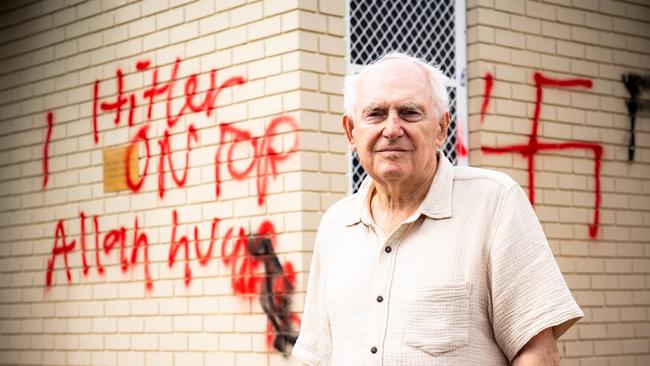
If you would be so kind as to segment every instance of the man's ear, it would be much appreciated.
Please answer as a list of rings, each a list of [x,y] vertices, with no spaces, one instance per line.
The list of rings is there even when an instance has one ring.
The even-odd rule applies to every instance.
[[[436,137],[436,143],[438,148],[442,147],[444,146],[448,136],[448,131],[450,120],[450,116],[449,112],[445,112],[439,119],[438,124],[439,122],[439,129],[438,134]]]
[[[352,119],[348,116],[347,115],[343,115],[342,120],[342,126],[343,128],[350,147],[352,151],[356,151],[356,146],[354,138],[352,133],[354,128],[354,123]]]

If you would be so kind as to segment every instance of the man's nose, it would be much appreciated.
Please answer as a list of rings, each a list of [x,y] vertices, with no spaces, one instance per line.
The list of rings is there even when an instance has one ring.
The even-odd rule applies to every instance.
[[[389,139],[395,139],[400,137],[404,134],[403,125],[404,121],[400,119],[398,114],[391,112],[388,117],[382,135]]]

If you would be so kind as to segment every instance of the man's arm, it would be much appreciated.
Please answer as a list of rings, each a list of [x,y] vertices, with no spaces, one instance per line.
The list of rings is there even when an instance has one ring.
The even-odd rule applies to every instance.
[[[512,365],[515,366],[560,366],[560,359],[555,338],[551,328],[547,328],[539,333],[528,341],[513,360]]]

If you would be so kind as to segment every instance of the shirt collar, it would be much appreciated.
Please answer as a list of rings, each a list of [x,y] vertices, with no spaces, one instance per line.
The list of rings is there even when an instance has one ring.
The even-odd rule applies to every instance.
[[[452,208],[453,166],[443,154],[438,153],[438,166],[433,181],[429,190],[423,201],[420,205],[415,215],[418,216],[421,214],[433,219],[442,219],[452,217]],[[369,202],[370,194],[375,188],[371,178],[367,176],[362,183],[358,191],[355,201],[355,205],[348,216],[345,221],[346,226],[353,225],[359,222],[363,222],[366,226],[370,226],[374,224],[369,208]]]

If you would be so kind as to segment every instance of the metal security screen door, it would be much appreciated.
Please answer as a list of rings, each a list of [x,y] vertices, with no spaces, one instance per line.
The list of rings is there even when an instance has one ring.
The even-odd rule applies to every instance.
[[[391,51],[402,51],[421,57],[439,66],[444,73],[454,81],[454,85],[449,88],[451,117],[448,140],[443,153],[455,164],[467,165],[467,154],[459,154],[459,141],[467,141],[466,39],[465,0],[347,0],[348,20],[348,73],[357,72],[364,65],[368,64]],[[351,191],[356,192],[366,174],[360,164],[356,154],[351,154]]]

